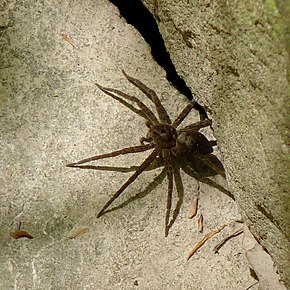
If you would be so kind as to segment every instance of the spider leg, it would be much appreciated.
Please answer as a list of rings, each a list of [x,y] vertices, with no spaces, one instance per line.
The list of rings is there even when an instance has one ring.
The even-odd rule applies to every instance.
[[[209,119],[204,119],[206,120],[202,120],[196,123],[188,125],[189,126],[186,126],[180,130],[180,132],[192,130],[193,131],[198,131],[202,128],[210,126],[212,123],[213,122]]]
[[[73,165],[75,166],[70,166],[72,167],[81,169],[85,169],[101,171],[106,171],[123,172],[121,173],[129,172],[133,172],[137,170],[139,166],[134,166],[126,167],[108,166],[104,166],[86,165]],[[146,171],[150,171],[158,168],[162,166],[163,166],[163,159],[158,157],[144,170]]]
[[[192,102],[188,104],[179,115],[174,121],[172,125],[175,128],[177,128],[186,117],[189,113],[194,107],[196,102]]]
[[[182,168],[185,173],[201,182],[209,185],[216,188],[234,200],[235,200],[235,198],[233,194],[228,190],[216,182],[209,178],[205,177],[202,176],[197,173],[188,166],[184,165],[182,165]]]
[[[206,158],[206,155],[199,154],[195,154],[195,158],[196,157],[206,164],[208,166],[215,172],[220,175],[224,178],[226,179],[226,177],[225,170],[221,168],[218,166],[208,158]]]
[[[153,148],[154,146],[154,144],[150,143],[151,144],[142,145],[131,147],[124,148],[120,150],[114,151],[113,152],[104,154],[98,155],[88,158],[81,160],[75,163],[67,164],[66,167],[77,167],[77,165],[83,164],[88,162],[103,159],[113,157],[115,157],[119,155],[122,155],[130,153],[136,153],[145,151]]]
[[[152,142],[152,139],[147,138],[145,137],[141,137],[140,139],[140,143],[143,144],[146,142],[149,143],[147,142]]]
[[[118,101],[125,106],[135,113],[139,115],[145,119],[150,123],[150,121],[146,119],[148,119],[148,118],[144,113],[143,111],[136,108],[132,105],[126,101],[119,97],[111,93],[106,93],[106,94],[111,96],[114,99]]]
[[[137,98],[133,96],[128,95],[116,89],[109,88],[103,87],[100,85],[96,83],[96,86],[106,94],[114,98],[115,94],[128,100],[134,102],[138,105],[142,112],[143,117],[147,120],[153,124],[159,123],[156,117],[152,111],[142,102]]]
[[[133,175],[129,177],[129,178],[119,189],[104,206],[98,214],[97,216],[98,218],[103,215],[106,209],[112,204],[114,200],[118,198],[123,192],[145,169],[152,163],[156,156],[160,153],[160,149],[156,148],[151,153],[143,162],[138,168]]]
[[[172,202],[173,182],[173,169],[171,160],[170,151],[164,151],[163,153],[164,161],[166,169],[168,182],[168,186],[167,203],[166,209],[165,224],[165,237],[169,236],[168,235],[169,227],[169,221],[171,208]]]
[[[169,117],[164,107],[160,101],[157,95],[153,90],[149,88],[143,83],[141,81],[134,78],[128,75],[122,70],[122,71],[124,75],[128,80],[130,82],[135,86],[141,90],[154,104],[156,108],[161,123],[164,123],[171,124],[170,118]]]
[[[71,167],[82,169],[85,169],[103,171],[110,171],[126,173],[127,172],[131,172],[136,170],[136,166],[126,167],[107,166],[102,166],[88,165],[76,165]]]
[[[174,180],[178,196],[178,200],[172,215],[172,218],[168,226],[169,230],[177,218],[178,215],[183,202],[184,193],[184,189],[180,172],[180,167],[173,163],[173,168]]]

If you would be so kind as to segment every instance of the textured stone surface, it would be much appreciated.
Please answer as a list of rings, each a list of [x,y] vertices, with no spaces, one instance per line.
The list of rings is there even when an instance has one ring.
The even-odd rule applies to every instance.
[[[95,214],[127,177],[128,173],[85,171],[66,168],[65,164],[96,154],[140,143],[138,139],[146,133],[142,120],[96,89],[94,82],[124,90],[145,98],[125,80],[120,71],[122,69],[149,84],[162,98],[171,115],[176,116],[187,103],[165,80],[165,74],[152,60],[149,49],[138,33],[120,17],[117,10],[106,1],[68,1],[8,1],[3,3],[1,18],[1,118],[0,233],[0,289],[234,289],[245,289],[255,282],[241,252],[241,236],[234,239],[221,249],[219,254],[213,254],[212,248],[221,238],[226,236],[227,230],[214,237],[187,263],[186,256],[203,234],[197,232],[196,219],[188,220],[187,214],[191,201],[197,192],[198,186],[196,181],[183,175],[185,194],[180,213],[168,237],[164,239],[164,225],[166,182],[158,185],[148,195],[133,202],[98,219]],[[204,216],[206,233],[240,217],[235,203],[219,191],[200,183],[200,211]],[[141,191],[145,196],[147,184],[161,171],[156,170],[142,175],[126,192],[117,204]],[[139,154],[97,163],[119,166],[127,166],[139,164],[147,154]],[[16,229],[19,222],[35,238],[14,240],[9,234]],[[88,232],[74,239],[68,239],[73,230],[81,227],[88,228]],[[188,118],[193,121],[194,113]]]
[[[209,108],[214,124],[215,135],[219,142],[228,176],[229,186],[235,195],[244,218],[251,230],[261,243],[270,253],[277,264],[283,278],[289,283],[289,234],[290,229],[289,222],[289,163],[289,87],[287,76],[289,67],[288,54],[285,43],[289,43],[289,35],[284,40],[285,27],[289,27],[290,11],[289,2],[281,1],[177,1],[144,1],[150,10],[155,12],[156,19],[160,18],[159,27],[177,70],[191,88],[199,102]]]

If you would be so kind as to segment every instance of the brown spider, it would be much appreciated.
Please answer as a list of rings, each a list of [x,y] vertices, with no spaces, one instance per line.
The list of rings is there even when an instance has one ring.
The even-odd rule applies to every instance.
[[[166,213],[165,220],[165,236],[167,236],[170,226],[169,221],[172,201],[173,183],[173,176],[175,176],[175,183],[177,173],[173,164],[173,159],[181,159],[187,161],[181,167],[186,173],[223,191],[227,194],[231,195],[227,190],[207,178],[202,178],[198,172],[199,165],[205,165],[210,168],[214,175],[219,174],[225,178],[225,175],[223,167],[219,160],[212,154],[215,141],[209,141],[199,130],[212,124],[211,120],[207,119],[189,125],[179,130],[176,129],[194,107],[196,103],[190,102],[172,123],[170,118],[155,92],[140,81],[129,76],[123,70],[123,73],[128,80],[145,94],[155,106],[157,111],[158,118],[145,104],[135,97],[126,94],[116,89],[102,87],[100,84],[95,85],[106,94],[119,101],[146,120],[146,125],[149,129],[146,137],[140,139],[141,145],[132,147],[129,147],[109,153],[95,156],[66,165],[68,167],[75,167],[89,169],[94,169],[94,166],[81,166],[81,164],[101,159],[113,157],[124,154],[142,152],[150,149],[154,149],[143,162],[129,178],[116,192],[103,207],[96,217],[102,216],[106,210],[141,173],[149,167],[152,163],[158,159],[164,167],[168,181],[168,187]],[[128,103],[126,99],[138,105],[139,109]]]

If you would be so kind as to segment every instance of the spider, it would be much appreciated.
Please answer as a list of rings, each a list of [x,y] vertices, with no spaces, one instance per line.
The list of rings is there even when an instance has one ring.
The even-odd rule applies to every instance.
[[[82,166],[82,164],[93,161],[117,156],[125,154],[142,152],[153,149],[151,153],[147,157],[129,178],[115,193],[102,208],[97,216],[98,218],[104,214],[107,209],[142,172],[150,167],[154,161],[158,160],[158,163],[164,166],[168,182],[166,213],[165,216],[165,236],[167,236],[170,226],[169,220],[172,203],[172,198],[174,179],[176,184],[176,177],[177,173],[173,162],[178,159],[186,162],[181,167],[183,171],[192,176],[222,190],[222,187],[206,178],[202,178],[198,172],[198,168],[205,165],[213,172],[212,176],[219,174],[225,178],[225,173],[222,165],[218,159],[212,154],[216,141],[209,141],[199,130],[212,124],[212,121],[208,119],[202,119],[198,122],[186,126],[178,130],[177,128],[187,116],[193,108],[196,108],[196,102],[192,102],[187,105],[172,123],[169,116],[157,95],[152,89],[148,88],[145,84],[122,71],[127,80],[143,92],[155,106],[157,112],[157,116],[153,113],[151,109],[134,96],[126,94],[116,89],[108,88],[102,86],[96,83],[97,87],[106,94],[120,102],[145,119],[145,123],[148,128],[147,136],[140,139],[140,145],[125,148],[108,153],[95,156],[81,160],[75,163],[67,164],[66,167],[75,167],[89,169],[94,169],[94,166]],[[131,103],[135,103],[139,108],[134,107]],[[231,194],[225,190],[228,195]]]

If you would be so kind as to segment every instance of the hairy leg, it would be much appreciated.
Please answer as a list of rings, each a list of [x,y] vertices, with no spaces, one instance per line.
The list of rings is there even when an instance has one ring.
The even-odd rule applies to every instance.
[[[158,120],[154,114],[145,104],[135,97],[133,96],[128,95],[118,90],[104,87],[96,83],[96,86],[103,91],[103,92],[112,97],[115,96],[112,94],[115,94],[124,98],[128,100],[136,103],[144,114],[144,118],[154,124],[158,123]]]
[[[121,103],[123,105],[130,109],[132,111],[145,119],[146,119],[147,122],[151,122],[148,120],[147,121],[148,118],[143,112],[142,110],[138,109],[131,104],[120,97],[111,93],[107,92],[106,94],[110,96],[114,99]]]
[[[195,103],[189,103],[183,110],[176,119],[173,123],[172,126],[175,128],[177,128],[186,117],[189,113],[194,107]]]
[[[186,126],[180,130],[180,132],[189,131],[189,130],[198,131],[202,128],[210,126],[212,123],[213,122],[209,119],[204,119],[206,120],[202,120],[196,123],[188,125],[189,126]]]
[[[111,171],[125,173],[129,172],[133,172],[137,170],[139,166],[133,165],[128,167],[108,166],[87,165],[74,165],[70,167],[82,169],[96,170],[99,171]],[[164,166],[163,158],[159,157],[156,157],[152,163],[144,170],[146,171],[150,171]]]
[[[131,147],[124,148],[120,150],[114,151],[113,152],[104,154],[98,155],[88,158],[81,160],[75,163],[67,164],[66,167],[77,167],[77,165],[83,164],[88,162],[103,159],[113,157],[115,157],[119,155],[122,155],[130,153],[136,153],[145,151],[153,148],[154,144],[150,143],[150,144],[143,145]]]
[[[123,71],[122,71],[125,76],[128,80],[130,82],[142,91],[154,104],[158,113],[159,118],[162,124],[163,123],[171,124],[170,118],[169,117],[164,107],[160,101],[157,95],[152,89],[148,88],[145,84],[138,80],[128,75]]]
[[[164,152],[163,156],[167,174],[168,184],[167,204],[166,208],[165,225],[165,237],[169,236],[168,235],[169,227],[169,221],[171,208],[172,202],[173,182],[173,171],[171,158],[170,153],[170,151],[164,151]]]
[[[183,202],[184,194],[184,189],[182,180],[180,172],[180,166],[177,166],[179,165],[173,163],[173,171],[175,186],[177,191],[178,199],[177,203],[172,214],[172,217],[170,222],[168,226],[168,229],[170,229],[174,223],[178,216]]]

